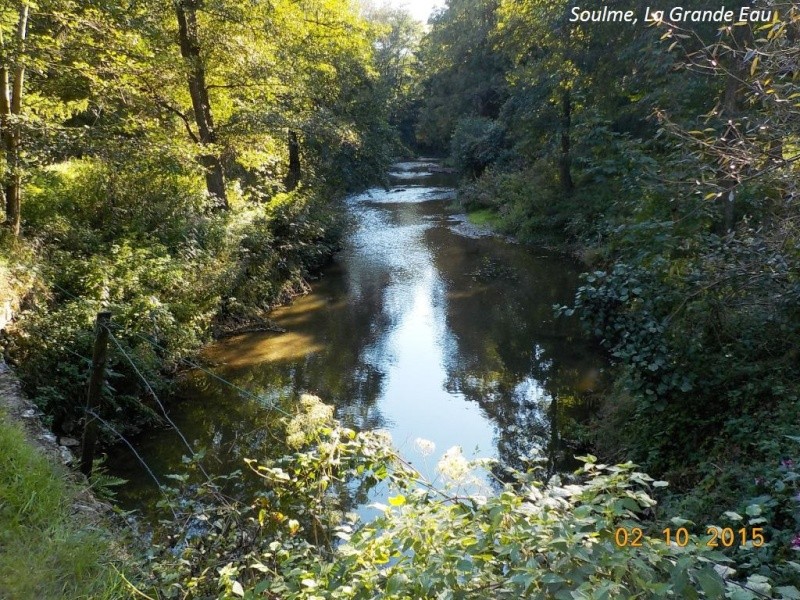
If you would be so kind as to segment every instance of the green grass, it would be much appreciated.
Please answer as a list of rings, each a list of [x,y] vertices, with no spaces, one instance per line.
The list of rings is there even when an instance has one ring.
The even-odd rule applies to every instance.
[[[97,523],[88,522],[84,516],[73,514],[72,501],[77,490],[76,485],[68,481],[62,468],[52,463],[25,440],[23,432],[14,424],[2,420],[6,417],[0,413],[0,600],[66,600],[127,598],[124,583],[113,564],[120,559],[111,544],[110,533]]]
[[[479,209],[467,213],[468,221],[474,225],[481,227],[485,227],[493,229],[499,229],[502,223],[501,218],[498,214],[490,209]]]

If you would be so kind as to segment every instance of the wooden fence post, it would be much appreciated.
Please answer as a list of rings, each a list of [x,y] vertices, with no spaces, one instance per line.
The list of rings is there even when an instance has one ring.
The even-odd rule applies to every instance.
[[[99,411],[107,357],[107,349],[111,312],[104,311],[97,314],[95,329],[95,337],[92,360],[92,368],[88,388],[86,408],[86,417],[82,440],[82,446],[80,468],[81,472],[87,477],[91,476],[97,437],[97,419],[88,413],[91,411],[95,413]]]

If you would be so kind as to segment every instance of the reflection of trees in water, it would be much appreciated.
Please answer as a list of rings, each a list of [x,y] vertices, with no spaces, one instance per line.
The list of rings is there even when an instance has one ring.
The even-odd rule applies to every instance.
[[[524,458],[537,448],[547,457],[549,471],[567,469],[576,449],[569,437],[573,424],[586,414],[585,394],[580,391],[581,381],[587,373],[596,372],[598,360],[587,342],[583,341],[574,322],[553,319],[552,305],[568,302],[577,282],[577,269],[556,259],[538,260],[523,248],[501,245],[495,240],[465,240],[440,229],[429,232],[429,244],[443,250],[436,252],[437,266],[449,282],[450,289],[458,291],[449,295],[446,312],[448,339],[444,345],[446,351],[447,389],[477,403],[498,428],[497,445],[498,459],[511,466],[522,467]],[[487,271],[486,264],[502,264],[504,269]],[[467,244],[469,248],[459,248],[459,244]]]
[[[385,426],[383,417],[375,405],[383,389],[385,378],[379,360],[386,351],[382,348],[394,317],[386,308],[385,294],[390,281],[387,272],[367,263],[361,265],[362,277],[354,279],[333,276],[317,285],[318,291],[327,301],[321,309],[293,316],[297,324],[291,329],[309,337],[310,346],[323,348],[317,352],[291,359],[248,363],[237,367],[221,365],[213,370],[220,377],[247,392],[242,393],[216,378],[200,371],[192,372],[185,377],[177,398],[171,405],[171,416],[187,439],[206,450],[205,468],[212,474],[224,474],[243,467],[244,457],[261,459],[280,455],[285,451],[274,433],[284,412],[292,413],[301,392],[314,393],[337,408],[337,417],[347,426],[357,429],[373,429]],[[135,439],[136,448],[159,477],[183,470],[182,457],[187,452],[172,431],[157,431]],[[120,455],[116,466],[134,485],[128,486],[131,505],[144,506],[143,497],[158,498],[157,491],[135,459]],[[249,335],[254,344],[281,344],[281,334]],[[352,285],[357,285],[358,302],[346,302]],[[261,485],[257,478],[246,477],[248,487]],[[167,436],[175,436],[175,443],[164,443]],[[216,358],[224,362],[225,355]]]
[[[564,465],[575,451],[570,445],[570,423],[584,412],[578,381],[597,364],[597,357],[579,337],[576,323],[554,319],[551,306],[569,302],[577,281],[577,269],[554,258],[539,260],[522,248],[491,239],[467,239],[442,227],[413,225],[436,208],[410,204],[391,214],[366,207],[357,238],[345,253],[346,273],[333,273],[318,283],[306,310],[297,304],[288,311],[292,325],[286,324],[302,351],[306,342],[313,352],[264,353],[259,344],[281,344],[281,334],[248,336],[247,343],[254,353],[248,363],[238,342],[231,346],[231,365],[218,367],[217,374],[249,392],[246,396],[202,372],[191,375],[181,394],[185,400],[173,405],[172,416],[186,436],[208,449],[207,470],[223,474],[243,467],[243,457],[262,459],[284,452],[274,434],[280,413],[269,409],[273,404],[290,413],[302,392],[313,393],[337,407],[337,418],[354,429],[374,429],[386,425],[376,401],[384,395],[387,367],[393,360],[392,336],[414,295],[401,293],[409,278],[417,277],[419,268],[436,269],[430,289],[436,332],[443,353],[447,391],[478,404],[497,427],[497,456],[510,466],[522,466],[519,458],[540,447],[547,455],[551,467]],[[168,431],[142,437],[137,447],[159,475],[179,471],[184,450],[178,443],[163,443]],[[129,470],[145,476],[142,469],[133,464]],[[403,257],[387,251],[396,246]],[[261,482],[248,478],[248,485],[257,486]],[[263,356],[283,356],[265,361]],[[356,490],[336,490],[343,495]],[[380,242],[380,236],[395,236]]]
[[[523,459],[538,449],[547,459],[549,472],[563,470],[570,465],[573,453],[577,450],[570,435],[575,423],[585,417],[590,399],[576,387],[582,372],[586,371],[585,365],[573,366],[556,358],[548,358],[553,354],[540,346],[530,353],[529,369],[523,370],[510,368],[503,356],[496,348],[488,348],[487,353],[493,363],[491,367],[479,366],[473,370],[466,368],[448,369],[447,389],[477,403],[498,428],[497,445],[498,458],[506,464],[520,469],[523,465]]]
[[[233,404],[225,398],[237,393],[224,384],[207,375],[197,376],[203,382],[202,405],[214,404],[216,400],[228,408],[228,418],[242,421],[253,416],[257,418],[268,412],[266,406],[273,403],[290,413],[300,394],[305,392],[317,394],[326,402],[337,406],[337,416],[349,426],[360,429],[382,427],[382,417],[374,408],[384,382],[384,375],[379,368],[363,359],[381,336],[379,321],[376,317],[381,300],[379,296],[370,298],[364,297],[363,302],[355,306],[337,302],[338,309],[325,312],[325,318],[317,318],[308,327],[325,349],[297,359],[258,363],[237,368],[217,368],[218,375],[251,393],[264,398],[264,404],[249,400]],[[279,333],[269,343],[280,343]],[[250,416],[248,406],[252,406],[254,414]]]

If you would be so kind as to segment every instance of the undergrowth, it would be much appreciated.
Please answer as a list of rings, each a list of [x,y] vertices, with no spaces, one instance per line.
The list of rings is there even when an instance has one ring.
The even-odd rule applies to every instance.
[[[76,513],[74,503],[79,492],[77,485],[68,481],[65,470],[56,466],[26,440],[22,431],[11,422],[0,422],[0,552],[0,597],[4,600],[109,600],[129,597],[118,569],[122,569],[123,559],[110,531],[90,517]]]

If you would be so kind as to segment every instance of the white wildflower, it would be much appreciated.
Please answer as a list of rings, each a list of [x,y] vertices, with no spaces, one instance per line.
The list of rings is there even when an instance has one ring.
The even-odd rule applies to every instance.
[[[434,442],[423,438],[415,438],[414,447],[424,456],[428,456],[434,452],[436,447]]]
[[[302,410],[289,423],[287,427],[287,444],[292,448],[299,448],[310,441],[321,427],[332,424],[333,414],[333,407],[325,404],[318,397],[308,394],[301,394],[299,403]]]
[[[446,477],[454,481],[463,481],[469,473],[470,469],[469,463],[462,453],[462,449],[458,446],[454,446],[447,450],[437,465],[437,470]]]
[[[376,429],[372,431],[373,438],[381,445],[387,447],[391,446],[393,442],[391,434],[388,430],[384,429]]]

